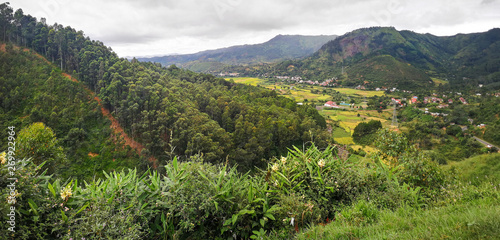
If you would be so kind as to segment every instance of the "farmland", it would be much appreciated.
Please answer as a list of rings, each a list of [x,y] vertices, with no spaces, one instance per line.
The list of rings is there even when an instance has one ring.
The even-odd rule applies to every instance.
[[[349,88],[328,88],[319,86],[287,84],[282,82],[271,82],[263,79],[248,77],[239,77],[237,78],[227,78],[226,81],[231,79],[236,83],[245,84],[255,86],[261,86],[270,89],[275,89],[280,94],[286,97],[293,99],[298,102],[306,102],[313,103],[317,105],[320,113],[331,123],[336,123],[337,127],[332,132],[333,137],[337,143],[350,146],[357,150],[362,150],[366,152],[374,152],[375,149],[365,146],[355,145],[351,136],[355,128],[360,122],[374,120],[381,121],[384,128],[390,127],[391,123],[392,112],[390,109],[380,112],[373,110],[360,110],[367,107],[365,100],[370,97],[377,96],[382,96],[386,93],[382,91],[368,91]],[[356,99],[356,105],[360,109],[350,109],[347,106],[346,109],[333,109],[322,107],[326,101],[335,101],[339,103],[349,99]]]

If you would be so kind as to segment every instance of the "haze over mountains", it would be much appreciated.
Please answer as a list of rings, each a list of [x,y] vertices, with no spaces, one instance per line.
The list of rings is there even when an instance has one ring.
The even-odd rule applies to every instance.
[[[157,62],[167,66],[174,64],[181,67],[200,72],[207,72],[219,70],[226,65],[244,65],[276,62],[288,59],[295,59],[308,56],[316,51],[327,42],[336,38],[336,35],[305,36],[301,35],[279,35],[264,43],[249,45],[232,46],[232,47],[204,51],[192,54],[171,55],[162,57],[142,58],[138,58],[139,61],[148,61]]]

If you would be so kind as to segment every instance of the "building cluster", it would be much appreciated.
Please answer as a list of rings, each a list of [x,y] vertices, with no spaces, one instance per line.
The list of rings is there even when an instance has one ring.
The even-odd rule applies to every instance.
[[[446,100],[442,99],[448,97],[445,95],[443,95],[443,98],[435,97],[437,96],[429,97],[424,97],[423,103],[426,104],[434,103],[438,103],[440,104],[436,107],[439,108],[445,108],[449,107],[449,104],[453,104],[454,102],[454,100],[450,98],[451,99]],[[418,101],[418,97],[414,95],[409,103],[412,104],[416,104]],[[460,97],[459,99],[462,104],[468,104],[464,97]]]
[[[335,86],[337,85],[336,80],[337,82],[337,78],[326,79],[326,80],[322,82],[309,80],[305,80],[303,79],[299,76],[289,77],[291,76],[275,76],[273,77],[279,79],[282,81],[293,81],[301,84],[305,84],[322,86],[326,87],[327,86]]]
[[[219,76],[224,77],[228,76],[231,77],[235,77],[239,76],[239,73],[234,73],[222,72],[217,75]]]

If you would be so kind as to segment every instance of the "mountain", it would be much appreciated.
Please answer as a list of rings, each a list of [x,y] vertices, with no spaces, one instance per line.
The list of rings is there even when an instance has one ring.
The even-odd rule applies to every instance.
[[[314,80],[323,80],[334,77],[343,80],[344,85],[351,86],[361,84],[372,86],[403,86],[407,87],[422,86],[430,86],[432,82],[431,77],[447,79],[453,84],[463,84],[465,78],[470,83],[497,84],[500,80],[500,29],[493,29],[485,33],[463,34],[446,37],[440,37],[429,34],[421,34],[410,31],[400,31],[390,27],[374,27],[355,30],[327,43],[311,56],[305,59],[292,61],[285,61],[276,65],[273,70],[275,74],[290,75],[295,75]]]
[[[200,72],[214,72],[219,70],[226,65],[243,65],[275,62],[287,59],[295,59],[307,56],[315,52],[328,41],[335,39],[335,35],[308,36],[296,35],[279,35],[264,43],[251,45],[245,45],[235,46],[213,50],[204,51],[192,54],[176,55],[148,58],[138,58],[139,61],[147,61],[158,62],[165,66],[175,65],[195,71]]]

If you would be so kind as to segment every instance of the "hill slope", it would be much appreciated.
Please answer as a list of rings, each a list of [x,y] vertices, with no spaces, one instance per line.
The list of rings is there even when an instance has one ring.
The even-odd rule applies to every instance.
[[[94,100],[94,94],[81,84],[74,81],[66,74],[61,73],[56,67],[40,55],[29,50],[0,44],[4,51],[0,51],[0,99],[2,103],[0,107],[0,127],[5,130],[9,126],[15,126],[17,132],[29,125],[36,122],[42,122],[53,130],[60,144],[64,148],[67,160],[66,162],[58,166],[58,171],[53,173],[59,176],[86,179],[91,179],[94,175],[100,176],[103,171],[108,171],[134,167],[140,167],[140,162],[136,153],[122,148],[124,145],[117,141],[116,134],[113,140],[109,121],[103,117],[98,102]],[[0,131],[0,139],[7,139],[7,131]]]
[[[322,45],[336,37],[327,35],[315,36],[287,35],[279,35],[264,43],[251,45],[234,46],[220,49],[204,51],[193,54],[177,55],[148,58],[139,58],[138,61],[151,61],[160,63],[165,66],[174,64],[178,66],[187,68],[191,70],[202,72],[219,70],[225,65],[249,64],[253,64],[274,62],[286,59],[293,59],[305,57],[317,51]]]
[[[364,84],[374,86],[407,86],[410,81],[412,86],[431,86],[430,77],[447,78],[453,84],[464,84],[463,79],[473,79],[472,83],[481,82],[485,84],[500,83],[500,29],[493,29],[484,33],[464,34],[448,37],[439,37],[428,34],[420,34],[409,31],[398,31],[394,28],[380,27],[374,27],[355,30],[327,43],[309,58],[295,61],[287,61],[277,65],[275,71],[281,74],[292,75],[298,75],[309,79],[322,80],[333,77],[345,79],[344,84],[351,85]]]

